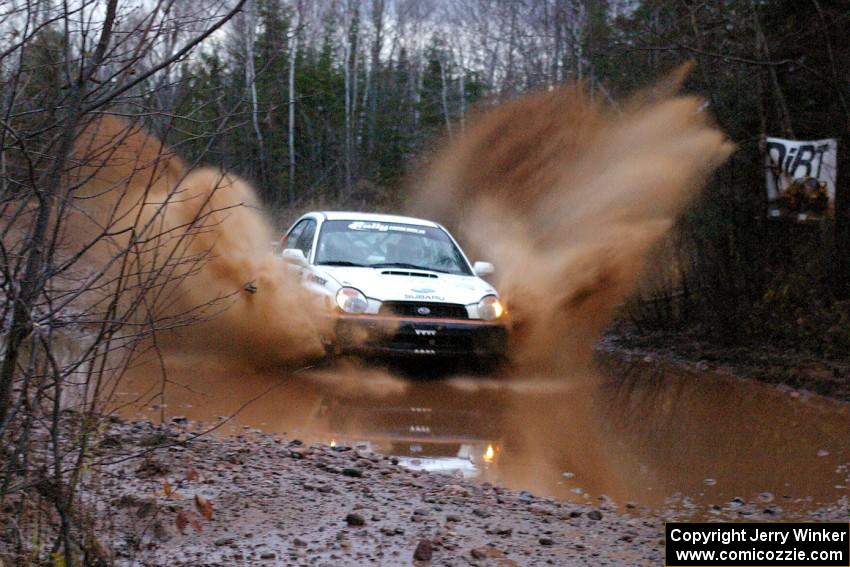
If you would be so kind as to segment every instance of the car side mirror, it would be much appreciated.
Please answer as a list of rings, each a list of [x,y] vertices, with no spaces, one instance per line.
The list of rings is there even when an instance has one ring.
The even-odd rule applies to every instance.
[[[493,264],[488,262],[480,261],[476,261],[473,266],[473,269],[476,275],[480,277],[485,277],[491,275],[495,272],[495,268]]]
[[[304,253],[301,249],[293,248],[288,248],[283,251],[283,258],[287,261],[297,265],[303,266],[307,266],[308,262],[306,257]]]

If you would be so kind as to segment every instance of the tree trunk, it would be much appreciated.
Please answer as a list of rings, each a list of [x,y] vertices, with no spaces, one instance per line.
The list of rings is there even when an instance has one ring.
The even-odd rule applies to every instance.
[[[789,138],[794,138],[794,134],[790,114],[784,94],[779,82],[775,65],[768,65],[768,72],[772,86],[774,97],[777,107],[777,111],[784,135]],[[771,57],[767,41],[762,29],[760,19],[755,2],[751,0],[752,19],[757,40],[759,44],[762,58],[766,61],[770,61]]]
[[[252,110],[251,114],[253,127],[257,142],[259,158],[259,179],[264,189],[269,189],[266,177],[264,142],[259,123],[259,114],[254,61],[254,50],[256,38],[256,0],[250,0],[246,3],[245,22],[245,53],[246,57],[245,74],[246,82],[251,100]]]
[[[298,47],[298,28],[300,27],[302,19],[302,4],[300,0],[297,7],[298,15],[297,25],[293,27],[290,45],[288,77],[288,89],[289,93],[288,108],[288,149],[289,167],[288,190],[288,201],[290,207],[294,206],[295,200],[295,181],[296,165],[295,142],[295,77],[296,55]]]
[[[448,105],[447,94],[448,89],[445,71],[445,65],[444,54],[441,54],[438,59],[440,68],[441,88],[441,103],[443,111],[446,129],[449,139],[453,138],[450,116]]]
[[[459,72],[459,119],[461,132],[465,131],[466,119],[466,92],[465,88],[466,84],[465,80],[466,70],[465,59],[463,55],[462,48],[459,48],[460,55],[459,60],[460,67]]]
[[[369,81],[369,88],[371,95],[369,102],[368,142],[367,151],[369,160],[373,160],[375,151],[375,141],[377,117],[377,110],[379,94],[379,87],[380,57],[383,44],[383,24],[384,0],[373,0],[372,7],[372,17],[375,36],[372,44]]]
[[[840,299],[850,299],[850,181],[850,120],[850,108],[846,94],[846,82],[842,80],[832,43],[828,21],[818,0],[813,0],[825,45],[830,68],[831,84],[843,112],[843,133],[838,140],[837,170],[836,189],[834,208],[835,219],[834,232],[834,268],[832,276],[832,286],[834,295]]]

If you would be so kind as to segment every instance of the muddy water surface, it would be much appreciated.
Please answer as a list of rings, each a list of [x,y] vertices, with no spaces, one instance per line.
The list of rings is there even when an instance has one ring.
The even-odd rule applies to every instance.
[[[141,365],[123,384],[118,395],[124,415],[157,420],[183,416],[216,428],[217,434],[244,434],[250,428],[310,441],[371,448],[397,457],[405,466],[473,477],[560,498],[587,501],[605,495],[622,507],[692,509],[700,515],[737,498],[768,508],[803,512],[846,496],[850,478],[850,405],[730,377],[617,359],[602,361],[603,379],[545,381],[463,377],[434,380],[406,380],[375,370],[310,369],[293,373],[249,372],[186,357],[169,357],[168,380],[164,385],[155,364]]]

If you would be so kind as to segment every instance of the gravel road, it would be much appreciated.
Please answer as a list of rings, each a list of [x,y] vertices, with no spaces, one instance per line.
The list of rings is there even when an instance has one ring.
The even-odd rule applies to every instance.
[[[307,445],[296,439],[283,439],[251,430],[233,437],[194,436],[201,426],[178,418],[165,427],[145,422],[117,422],[106,432],[98,449],[99,474],[91,476],[85,495],[98,511],[100,541],[121,565],[554,565],[661,565],[663,516],[635,509],[619,512],[603,501],[593,506],[560,501],[451,476],[412,471],[400,467],[394,458],[342,446]],[[718,518],[777,519],[782,513],[743,502],[734,502],[717,512]],[[847,519],[846,501],[819,513],[818,518]]]

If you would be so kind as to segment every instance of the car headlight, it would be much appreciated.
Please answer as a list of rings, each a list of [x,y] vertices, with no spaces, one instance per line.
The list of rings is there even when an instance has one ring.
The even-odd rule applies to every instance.
[[[357,289],[349,287],[344,287],[339,289],[336,295],[336,302],[339,309],[346,313],[359,314],[363,313],[367,310],[368,303],[365,296]]]
[[[481,300],[478,304],[478,309],[479,317],[483,320],[495,320],[502,316],[504,309],[498,298],[492,295],[488,295],[481,299]]]

